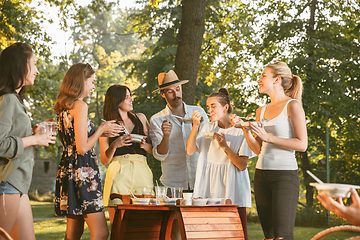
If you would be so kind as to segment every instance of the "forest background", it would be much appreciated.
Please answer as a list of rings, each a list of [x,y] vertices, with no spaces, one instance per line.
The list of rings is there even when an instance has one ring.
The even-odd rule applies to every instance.
[[[309,184],[312,180],[304,171],[310,170],[321,179],[326,180],[326,128],[329,133],[329,146],[330,182],[355,184],[360,186],[360,106],[359,102],[360,84],[360,0],[354,0],[189,0],[137,0],[136,8],[121,8],[121,1],[93,0],[86,5],[79,5],[80,1],[39,0],[35,7],[30,0],[0,0],[0,50],[17,41],[27,42],[33,47],[38,58],[39,75],[34,86],[28,88],[27,105],[33,124],[55,116],[52,109],[65,73],[72,64],[79,62],[89,62],[96,70],[96,88],[91,97],[85,100],[89,103],[89,116],[97,126],[101,123],[104,96],[108,87],[114,84],[125,84],[131,88],[134,98],[134,112],[143,112],[149,120],[153,114],[164,108],[166,103],[158,93],[152,93],[157,87],[157,74],[174,69],[180,79],[191,80],[183,86],[183,98],[186,103],[205,107],[207,96],[221,87],[228,88],[237,115],[254,118],[255,110],[268,101],[267,97],[258,93],[256,82],[266,64],[278,61],[287,62],[294,75],[299,75],[304,84],[303,105],[306,116],[309,143],[307,151],[296,153],[298,160],[302,202],[298,212],[317,219],[324,219],[326,213],[315,198],[316,192]],[[59,21],[63,30],[70,33],[69,54],[54,57],[51,43],[55,40],[41,27],[44,22],[53,22],[56,17]],[[160,177],[160,163],[149,154],[148,161],[154,172],[154,180]],[[41,154],[58,156],[61,145],[59,141],[56,146],[40,150]],[[49,17],[43,12],[44,6],[56,7],[57,12]],[[248,170],[252,181],[256,158],[249,162]]]

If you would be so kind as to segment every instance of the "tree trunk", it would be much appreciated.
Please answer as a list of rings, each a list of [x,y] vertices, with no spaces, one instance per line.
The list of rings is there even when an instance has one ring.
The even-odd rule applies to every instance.
[[[182,13],[181,24],[178,36],[178,44],[175,62],[175,71],[180,80],[189,80],[189,83],[183,85],[183,100],[188,104],[194,104],[196,86],[198,71],[198,65],[205,28],[205,12],[206,0],[182,0]]]

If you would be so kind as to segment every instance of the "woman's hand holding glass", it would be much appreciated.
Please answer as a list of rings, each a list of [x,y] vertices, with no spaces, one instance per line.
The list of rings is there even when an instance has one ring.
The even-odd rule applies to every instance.
[[[33,135],[37,138],[37,144],[35,145],[44,146],[49,146],[51,144],[55,144],[56,138],[56,132],[47,132],[43,133],[37,133]]]
[[[58,127],[57,125],[54,121],[53,123],[54,119],[55,118],[51,118],[49,119],[44,121],[39,124],[35,124],[32,129],[34,134],[40,133],[44,133],[46,131],[42,131],[41,126],[46,125],[50,123],[51,123],[56,127],[51,128],[51,132],[55,132],[56,134],[56,130]]]
[[[54,118],[51,118],[33,126],[33,134],[36,139],[37,144],[35,145],[44,146],[48,146],[51,144],[55,144],[56,138],[56,134],[57,124],[55,123],[52,124],[56,127],[51,128],[51,131],[42,131],[42,130],[41,126],[43,125],[48,126],[46,125],[53,122]]]
[[[123,127],[117,124],[117,120],[111,120],[104,122],[98,127],[101,128],[102,128],[103,132],[101,136],[104,137],[114,137],[119,136],[121,132],[125,132],[124,131]]]

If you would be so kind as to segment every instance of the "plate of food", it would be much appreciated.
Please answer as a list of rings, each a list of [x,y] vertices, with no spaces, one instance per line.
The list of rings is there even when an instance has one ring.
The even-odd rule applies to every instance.
[[[261,123],[259,122],[242,122],[241,125],[247,127],[244,129],[250,130],[251,129],[251,125],[258,125],[256,126],[261,127]]]
[[[163,204],[166,205],[176,205],[176,200],[181,198],[166,198],[163,200]]]
[[[144,137],[145,137],[147,136],[136,134],[130,134],[132,138],[132,141],[135,142],[141,142]]]
[[[336,197],[349,198],[351,194],[350,191],[351,188],[358,189],[360,189],[360,186],[352,185],[348,184],[328,183],[321,183],[323,184],[317,183],[311,183],[308,185],[315,187],[318,191],[319,195],[323,193],[325,193],[329,196],[336,198]]]
[[[207,198],[193,198],[192,203],[193,201],[193,205],[206,205],[208,200]]]
[[[151,198],[131,198],[131,200],[132,204],[139,205],[149,205]]]

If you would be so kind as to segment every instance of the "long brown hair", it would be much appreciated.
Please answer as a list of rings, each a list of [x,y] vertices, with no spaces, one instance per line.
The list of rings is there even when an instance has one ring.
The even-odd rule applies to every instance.
[[[26,43],[18,42],[11,45],[2,51],[0,55],[0,96],[10,93],[15,93],[15,90],[24,85],[25,79],[28,73],[29,65],[28,61],[31,57],[33,53],[31,46]],[[25,85],[19,93],[20,96],[25,93]]]
[[[131,92],[130,90],[127,86],[123,85],[114,85],[109,87],[106,93],[105,98],[103,110],[104,119],[108,121],[108,120],[112,120],[117,119],[121,121],[122,121],[118,108],[120,103],[125,100],[126,94],[128,90],[131,96]],[[126,113],[135,125],[137,121],[137,120],[134,114],[130,112]]]
[[[286,63],[282,62],[277,62],[272,64],[269,64],[265,67],[270,67],[272,70],[275,76],[280,76],[282,80],[282,86],[284,89],[285,94],[290,97],[296,99],[300,102],[301,102],[302,94],[302,83],[301,78],[297,76],[292,74],[290,69]]]
[[[60,91],[58,96],[54,107],[54,111],[59,114],[64,110],[68,110],[72,109],[74,105],[76,100],[80,98],[84,90],[85,81],[91,77],[95,72],[89,64],[80,63],[76,63],[70,67],[65,76],[60,87]]]

